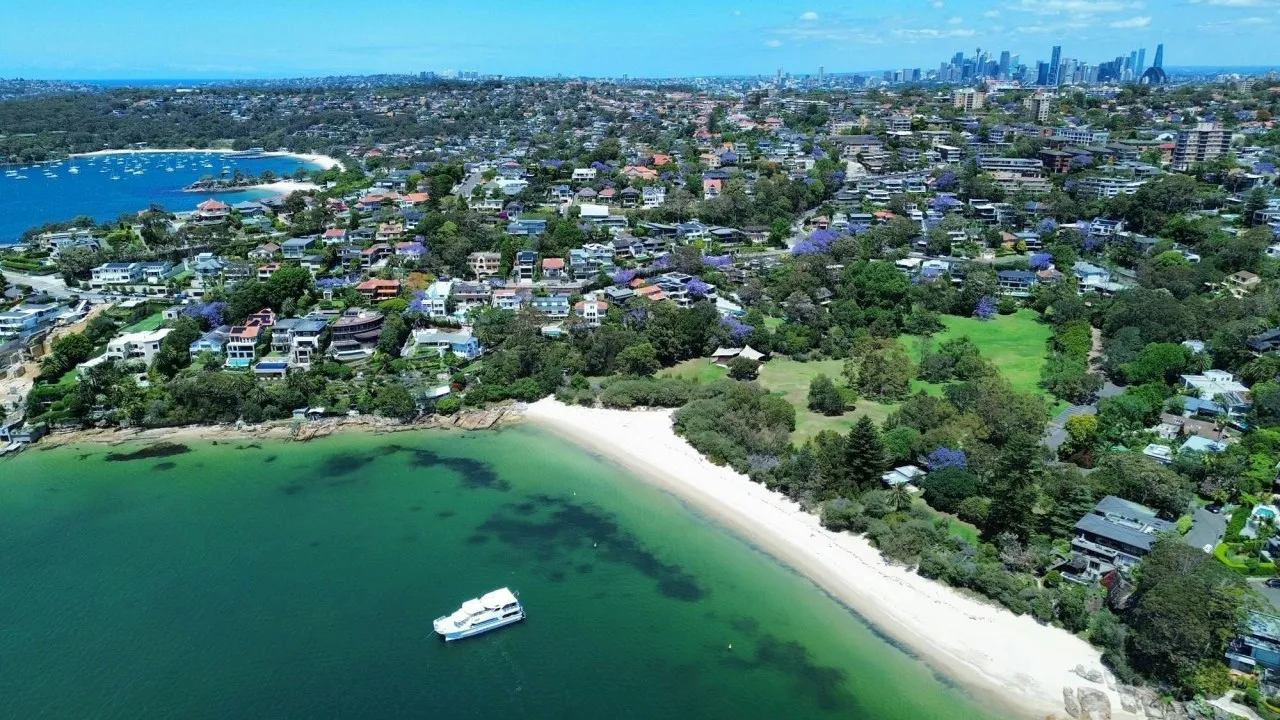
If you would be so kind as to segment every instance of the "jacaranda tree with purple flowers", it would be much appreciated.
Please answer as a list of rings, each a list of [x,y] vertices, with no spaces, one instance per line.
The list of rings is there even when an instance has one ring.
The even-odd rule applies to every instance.
[[[941,192],[948,192],[954,190],[958,185],[958,177],[956,173],[952,171],[945,171],[936,178],[934,185],[934,190]]]
[[[1029,264],[1030,270],[1040,270],[1048,268],[1053,263],[1053,256],[1049,253],[1041,252],[1033,255],[1030,260]]]
[[[929,454],[927,458],[927,466],[930,471],[934,471],[949,467],[962,469],[967,468],[967,455],[961,450],[944,447],[939,447]]]
[[[185,306],[180,313],[184,316],[194,318],[200,321],[205,329],[215,328],[223,324],[226,306],[226,302],[209,302],[207,303],[193,303]]]
[[[998,309],[996,301],[991,296],[984,296],[978,300],[974,312],[974,316],[984,321],[992,320],[998,313]]]
[[[689,295],[696,299],[701,299],[706,297],[712,290],[712,286],[700,279],[694,276],[687,284],[686,289]]]
[[[1038,233],[1043,234],[1054,232],[1059,228],[1058,223],[1052,218],[1044,218],[1037,224],[1036,229]]]
[[[834,230],[816,230],[807,238],[798,243],[792,250],[793,256],[811,255],[827,252],[832,244],[840,236]]]
[[[731,316],[726,316],[721,320],[721,324],[727,328],[730,339],[736,343],[742,343],[755,332],[755,328],[748,324],[742,322],[735,317]]]
[[[615,285],[628,285],[636,278],[638,274],[636,270],[632,269],[621,269],[613,274],[612,279]]]

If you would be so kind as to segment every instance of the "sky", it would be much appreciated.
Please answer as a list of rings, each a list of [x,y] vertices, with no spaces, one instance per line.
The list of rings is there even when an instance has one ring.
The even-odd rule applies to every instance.
[[[1145,46],[1150,64],[1157,42],[1166,44],[1165,65],[1277,65],[1280,55],[1272,39],[1280,26],[1280,0],[821,0],[481,0],[381,0],[371,3],[330,0],[221,0],[196,6],[182,0],[6,0],[0,29],[0,76],[52,79],[213,79],[402,73],[456,69],[508,75],[569,75],[655,77],[774,74],[778,68],[798,74],[903,68],[934,68],[958,51],[1009,50],[1028,64],[1049,57],[1051,45],[1063,45],[1063,56],[1096,63]]]

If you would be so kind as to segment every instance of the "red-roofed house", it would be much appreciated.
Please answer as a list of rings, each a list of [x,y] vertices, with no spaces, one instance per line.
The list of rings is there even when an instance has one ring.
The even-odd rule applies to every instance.
[[[718,179],[703,179],[703,186],[704,200],[710,200],[719,197],[722,191],[722,180]]]
[[[401,287],[400,281],[396,280],[388,280],[375,278],[362,282],[356,286],[356,290],[361,294],[368,298],[375,300],[382,300],[396,297],[400,293]]]
[[[565,274],[565,260],[562,258],[545,258],[541,259],[542,271],[543,278],[563,278]]]
[[[227,204],[215,199],[209,199],[199,204],[193,214],[193,219],[197,222],[203,224],[211,224],[223,222],[228,218],[230,212],[230,208]]]
[[[576,316],[580,318],[587,324],[592,327],[599,327],[601,323],[601,319],[606,315],[608,308],[608,303],[596,300],[586,300],[578,302],[574,306],[574,312]]]

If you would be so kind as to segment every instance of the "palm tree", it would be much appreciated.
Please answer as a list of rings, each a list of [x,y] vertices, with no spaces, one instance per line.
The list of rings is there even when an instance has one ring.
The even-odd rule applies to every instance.
[[[896,511],[903,511],[909,509],[913,501],[913,496],[908,488],[908,484],[904,482],[893,486],[890,490],[890,500]]]

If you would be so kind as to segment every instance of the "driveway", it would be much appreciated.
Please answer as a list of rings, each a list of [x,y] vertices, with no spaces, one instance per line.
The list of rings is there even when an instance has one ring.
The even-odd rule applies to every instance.
[[[1197,507],[1193,514],[1193,524],[1191,529],[1184,537],[1185,543],[1199,549],[1206,545],[1217,545],[1223,536],[1229,519],[1225,513],[1215,514],[1209,512],[1202,507]],[[1277,591],[1277,598],[1280,598],[1280,591]]]
[[[1276,611],[1280,613],[1280,588],[1270,588],[1265,585],[1266,578],[1248,578],[1249,586],[1256,591],[1267,600]]]
[[[1101,399],[1115,396],[1124,393],[1124,388],[1116,385],[1107,380],[1099,391],[1098,396],[1093,402],[1083,405],[1071,405],[1056,416],[1049,424],[1042,442],[1056,453],[1068,436],[1064,426],[1070,417],[1080,415],[1093,415],[1097,413],[1097,404]]]

